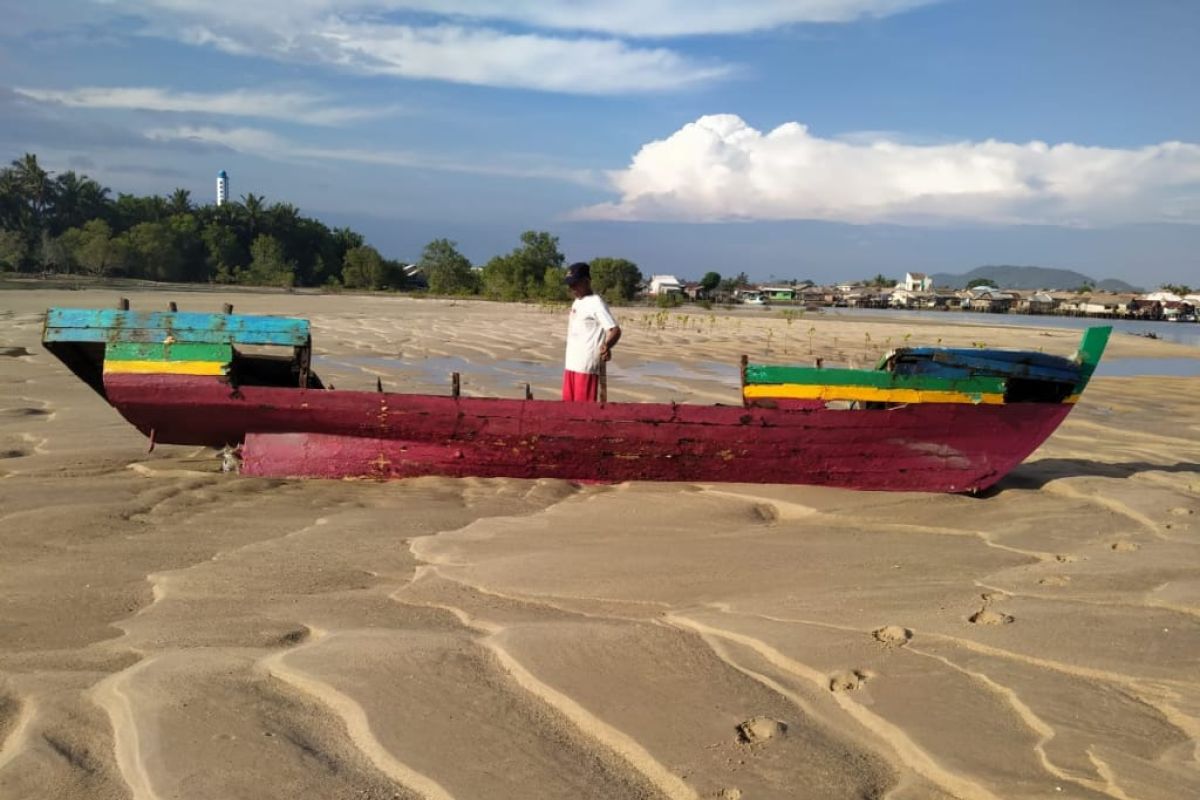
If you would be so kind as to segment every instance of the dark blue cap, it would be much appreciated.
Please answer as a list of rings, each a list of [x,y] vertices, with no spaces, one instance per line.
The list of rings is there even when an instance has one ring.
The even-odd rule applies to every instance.
[[[584,262],[577,262],[570,265],[567,269],[564,282],[568,285],[572,285],[582,280],[586,279],[590,280],[590,267],[588,263]]]

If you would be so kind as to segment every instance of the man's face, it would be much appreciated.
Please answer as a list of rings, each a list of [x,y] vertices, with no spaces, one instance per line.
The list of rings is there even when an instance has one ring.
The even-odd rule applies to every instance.
[[[583,278],[568,286],[572,294],[576,299],[581,298],[591,293],[590,280],[586,278]]]

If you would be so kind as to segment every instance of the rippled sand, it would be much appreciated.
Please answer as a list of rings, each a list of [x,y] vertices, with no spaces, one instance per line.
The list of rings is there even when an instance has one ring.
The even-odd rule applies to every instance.
[[[145,440],[40,346],[40,312],[52,305],[112,307],[111,292],[0,291],[0,798],[121,798],[692,798],[1176,798],[1200,796],[1200,379],[1098,378],[1059,433],[988,497],[869,493],[807,487],[670,484],[574,485],[559,481],[421,479],[394,483],[277,481],[224,476],[210,451],[169,446],[147,454]],[[217,309],[228,299],[242,312],[285,313],[312,318],[322,376],[342,388],[445,392],[457,368],[466,394],[555,395],[565,320],[560,309],[402,298],[191,293],[131,295],[135,308]],[[617,311],[626,333],[610,378],[612,400],[736,401],[736,358],[868,363],[890,345],[981,342],[1070,353],[1076,334],[979,326],[980,317],[947,317],[947,324],[840,321],[801,315]],[[1120,336],[1109,357],[1195,356],[1182,346]]]

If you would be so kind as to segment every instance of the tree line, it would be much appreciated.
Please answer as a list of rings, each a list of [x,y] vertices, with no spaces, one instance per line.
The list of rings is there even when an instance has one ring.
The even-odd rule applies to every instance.
[[[414,272],[403,262],[384,258],[362,235],[346,227],[332,229],[318,220],[304,216],[290,203],[271,203],[252,193],[221,205],[194,203],[186,189],[176,189],[170,196],[117,194],[85,175],[69,171],[56,176],[42,168],[34,154],[26,154],[0,170],[0,268],[26,272],[54,272],[178,282],[202,282],[280,286],[341,286],[360,289],[412,289],[415,275],[421,275],[431,293],[473,295],[504,300],[560,300],[569,296],[563,281],[565,260],[556,237],[546,232],[525,231],[517,248],[476,268],[449,239],[436,239],[425,246]],[[644,280],[636,264],[623,258],[602,257],[591,260],[593,287],[611,300],[629,300]]]

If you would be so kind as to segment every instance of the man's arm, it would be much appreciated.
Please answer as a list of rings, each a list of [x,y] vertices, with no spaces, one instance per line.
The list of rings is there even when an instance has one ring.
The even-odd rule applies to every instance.
[[[614,326],[606,330],[606,337],[600,348],[600,355],[602,360],[607,361],[611,359],[611,349],[619,340],[621,336],[621,330],[619,326]]]

